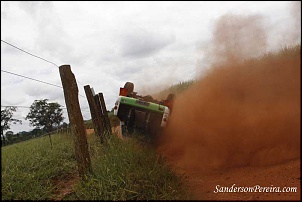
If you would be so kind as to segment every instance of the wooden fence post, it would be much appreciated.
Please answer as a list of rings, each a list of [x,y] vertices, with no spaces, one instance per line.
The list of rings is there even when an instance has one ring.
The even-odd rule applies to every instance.
[[[70,65],[63,65],[59,67],[62,84],[64,92],[65,101],[68,113],[72,134],[74,138],[75,151],[77,162],[79,175],[83,180],[85,175],[91,170],[91,161],[89,153],[85,127],[82,115],[80,108],[78,97],[78,88],[74,74],[72,73]]]
[[[100,104],[101,104],[103,114],[102,112],[102,114],[104,118],[105,124],[108,132],[111,136],[112,133],[110,121],[108,115],[108,114],[105,103],[103,95],[103,93],[99,93]]]
[[[53,146],[52,141],[51,139],[51,136],[50,131],[48,134],[50,142],[51,148],[52,150]]]
[[[97,94],[95,95],[94,96],[94,100],[96,104],[97,112],[98,116],[100,117],[101,123],[103,129],[103,134],[105,135],[107,133],[104,133],[107,129],[106,128],[105,122],[104,118],[102,114],[102,110],[101,105],[99,99],[99,95]]]
[[[101,118],[99,113],[98,112],[96,104],[93,96],[93,89],[91,89],[89,85],[85,85],[84,88],[88,102],[92,119],[94,127],[94,129],[96,133],[100,138],[102,144],[104,141],[104,139],[103,134],[104,130],[101,124]]]

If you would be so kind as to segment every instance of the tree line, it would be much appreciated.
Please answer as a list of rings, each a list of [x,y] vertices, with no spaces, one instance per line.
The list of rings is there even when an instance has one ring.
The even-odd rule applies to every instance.
[[[55,102],[49,102],[48,99],[44,99],[40,100],[35,100],[30,107],[30,111],[25,118],[25,120],[29,120],[31,126],[36,127],[31,131],[27,132],[23,131],[16,134],[9,130],[12,124],[18,124],[16,123],[22,124],[22,120],[14,119],[12,114],[17,111],[17,107],[5,107],[5,109],[1,110],[1,144],[2,146],[15,143],[44,135],[45,134],[53,131],[60,128],[67,128],[68,124],[62,121],[64,120],[62,110],[62,106]]]

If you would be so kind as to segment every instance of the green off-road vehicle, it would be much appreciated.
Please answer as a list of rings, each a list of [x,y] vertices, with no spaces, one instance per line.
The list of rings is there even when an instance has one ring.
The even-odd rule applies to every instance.
[[[133,91],[134,89],[134,84],[130,82],[126,82],[123,88],[121,86],[119,96],[114,107],[114,113],[120,120],[120,125],[123,135],[130,134],[135,130],[141,130],[146,132],[151,135],[156,135],[162,131],[162,130],[167,124],[171,114],[173,106],[174,94],[169,94],[166,100],[159,101],[154,99],[149,95],[145,96],[137,95],[137,93]]]

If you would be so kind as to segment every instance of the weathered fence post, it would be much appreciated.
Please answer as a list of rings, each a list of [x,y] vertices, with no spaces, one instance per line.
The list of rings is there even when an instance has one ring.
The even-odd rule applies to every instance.
[[[70,65],[63,65],[59,67],[62,84],[64,92],[65,101],[68,113],[72,134],[74,138],[75,151],[78,167],[78,171],[81,178],[84,178],[85,174],[87,174],[91,169],[91,162],[89,153],[88,148],[86,133],[86,131],[82,115],[80,108],[78,97],[78,88],[74,74],[72,73]]]
[[[48,134],[50,142],[51,148],[52,150],[53,146],[52,141],[51,139],[51,136],[50,131]]]
[[[90,110],[93,123],[94,127],[94,129],[100,138],[102,144],[104,141],[104,139],[103,134],[104,130],[101,124],[101,118],[99,113],[93,96],[93,92],[89,85],[85,85],[84,88],[88,102]]]
[[[103,95],[103,93],[99,93],[99,98],[102,109],[103,114],[102,112],[102,114],[104,118],[105,124],[108,132],[111,136],[112,133],[110,121],[108,115],[108,114],[105,103]]]
[[[104,118],[102,114],[102,109],[101,105],[99,101],[99,95],[97,94],[95,95],[94,96],[94,100],[96,105],[97,111],[98,116],[100,117],[101,123],[103,129],[103,134],[106,135],[106,133],[104,133],[107,129],[106,128],[105,122]]]

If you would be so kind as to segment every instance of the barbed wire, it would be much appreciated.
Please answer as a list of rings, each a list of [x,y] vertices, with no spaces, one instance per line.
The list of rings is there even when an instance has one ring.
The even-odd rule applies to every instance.
[[[40,59],[47,62],[52,64],[59,68],[59,66],[52,62],[43,58],[33,54],[18,47],[12,44],[1,39],[1,42],[3,42],[13,47],[14,48],[15,48],[32,56]],[[78,81],[75,81],[78,83],[82,85],[83,87],[84,85]],[[85,96],[79,94],[79,96],[86,98]]]
[[[1,68],[1,72],[3,72],[17,76],[31,80],[43,83],[49,85],[54,86],[60,88],[64,89],[63,88],[62,86],[55,85],[57,84],[52,84],[47,82],[36,79],[26,76],[14,73],[9,71],[3,70]],[[79,96],[86,98],[86,96],[81,95],[80,93]]]
[[[31,80],[38,82],[39,82],[49,85],[54,86],[60,88],[64,89],[63,88],[63,87],[43,81],[29,77],[22,75],[11,72],[4,70],[1,69],[1,72],[3,72],[17,76]],[[31,107],[23,106],[15,106],[9,105],[11,106],[7,105],[8,106],[1,105],[1,107],[14,107],[25,108],[29,108]],[[86,97],[80,94],[77,94],[80,96],[84,98],[86,98]],[[67,111],[67,108],[63,106],[62,109],[66,109]],[[83,115],[82,116],[87,119],[89,119]],[[88,107],[84,108],[83,109],[87,109]],[[81,109],[82,111],[82,108],[80,108]]]
[[[60,67],[54,63],[43,58],[35,55],[26,51],[22,49],[17,47],[18,46],[12,45],[12,44],[5,41],[1,39],[1,41],[17,49],[30,55],[34,57],[38,58],[54,65],[57,67]]]
[[[44,81],[19,74],[14,73],[6,70],[2,70],[1,68],[1,72],[4,72],[13,75],[17,76],[31,80],[42,83],[56,87],[61,88],[63,88],[64,87],[54,84]],[[1,43],[2,42],[8,45],[25,53],[32,56],[37,58],[54,65],[59,68],[59,66],[55,64],[55,63],[45,59],[41,57],[24,50],[23,49],[16,46],[8,42],[1,39]],[[26,106],[21,106],[5,105],[1,105],[1,107],[9,107],[26,108],[31,108]],[[84,111],[88,111],[88,107],[84,108],[79,108]],[[79,96],[84,98],[87,99],[86,96],[84,96],[80,94],[78,94]],[[61,106],[61,109],[68,109],[64,106]],[[76,82],[78,83],[83,86],[84,86],[81,82],[77,81]],[[87,117],[83,115],[83,113],[82,112],[82,116],[88,120],[88,118]]]
[[[24,106],[10,105],[1,105],[1,108],[11,107],[22,108],[28,108],[28,109],[32,107]],[[83,111],[86,111],[87,113],[88,109],[86,108],[79,108]],[[82,112],[82,116],[86,119],[88,120],[90,118],[87,118]],[[62,109],[67,110],[67,108],[63,106],[64,107],[59,107]]]
[[[35,81],[50,85],[60,88],[62,88],[64,87],[53,84],[47,82],[32,78],[18,74],[14,73],[4,70],[1,69],[1,72],[3,72],[17,76],[21,77]]]

